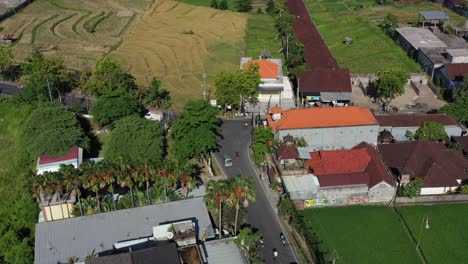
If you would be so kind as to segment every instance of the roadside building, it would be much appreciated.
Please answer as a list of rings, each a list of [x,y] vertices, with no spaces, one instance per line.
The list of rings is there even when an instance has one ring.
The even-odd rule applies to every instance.
[[[266,112],[271,107],[280,106],[286,109],[295,107],[294,100],[294,95],[291,84],[287,76],[283,76],[282,63],[281,59],[255,59],[243,57],[241,60],[241,69],[247,69],[251,64],[255,64],[259,65],[259,71],[262,83],[257,88],[259,104],[261,112]]]
[[[456,136],[461,136],[465,128],[455,120],[452,116],[445,114],[400,114],[396,115],[376,115],[375,117],[379,124],[379,132],[383,132],[385,130],[390,132],[394,140],[399,141],[406,141],[411,140],[407,138],[406,133],[408,131],[415,133],[418,128],[425,122],[429,122],[429,121],[441,123],[444,127],[446,132],[449,137]]]
[[[408,184],[411,179],[419,178],[423,180],[423,184],[420,195],[444,194],[455,191],[460,187],[463,181],[468,179],[468,162],[459,151],[446,148],[445,143],[426,141],[418,141],[414,142],[410,142],[390,144],[383,144],[378,146],[379,151],[384,161],[398,180],[401,185]]]
[[[47,155],[43,155],[39,157],[37,163],[36,170],[37,176],[47,171],[50,172],[55,172],[59,170],[61,165],[72,165],[77,169],[83,161],[83,149],[79,147],[75,146],[75,147],[70,148],[69,152],[64,155],[55,157]]]
[[[280,139],[289,135],[298,138],[304,138],[308,146],[309,150],[321,150],[350,149],[363,141],[375,145],[377,144],[378,130],[378,123],[371,111],[366,108],[353,106],[351,107],[311,108],[292,109],[284,111],[280,108],[275,108],[266,116],[268,125],[272,130],[276,139]]]
[[[460,88],[466,76],[468,76],[468,63],[448,63],[443,66],[440,70],[438,74],[436,74],[436,77],[441,85],[444,87],[449,88]]]
[[[396,28],[397,33],[398,31],[398,39],[401,46],[407,53],[411,58],[417,58],[418,52],[421,48],[447,48],[447,45],[429,30],[425,28],[408,27]]]
[[[390,173],[385,166],[375,148],[367,143],[363,142],[350,150],[346,150],[318,151],[309,153],[311,158],[306,162],[312,174],[318,178],[319,185],[316,200],[311,204],[324,205],[344,205],[374,203],[386,203],[392,200],[396,191],[395,182]]]
[[[52,221],[73,217],[72,213],[76,199],[76,195],[75,191],[60,193],[58,191],[50,194],[46,194],[42,192],[39,193],[37,199],[41,210],[39,214],[39,222]],[[46,172],[55,172],[59,171],[61,165],[71,165],[78,168],[83,161],[83,149],[77,146],[70,148],[69,152],[64,155],[55,157],[44,155],[38,158],[36,169],[37,177],[42,177],[42,174]]]
[[[137,248],[142,244],[154,241],[158,242],[172,240],[177,244],[195,240],[200,241],[214,237],[214,231],[203,197],[183,200],[155,205],[133,208],[66,219],[59,221],[40,223],[36,224],[35,245],[35,264],[66,263],[68,259],[73,256],[83,260],[89,254],[94,251],[98,256],[109,255],[133,248]],[[165,235],[161,236],[161,225],[170,225],[164,229]]]
[[[145,118],[150,120],[157,121],[162,121],[164,118],[164,111],[160,109],[152,108],[151,107],[145,115]]]

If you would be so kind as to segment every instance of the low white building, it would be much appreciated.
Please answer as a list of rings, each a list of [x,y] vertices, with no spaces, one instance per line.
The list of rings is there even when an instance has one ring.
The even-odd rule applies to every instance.
[[[294,95],[291,84],[287,76],[283,76],[282,63],[281,59],[255,59],[242,57],[240,65],[241,69],[247,69],[252,64],[259,64],[259,71],[262,83],[257,87],[258,95],[258,99],[260,106],[260,112],[267,112],[270,107],[279,106],[283,107],[285,109],[289,109],[295,107],[294,100]]]

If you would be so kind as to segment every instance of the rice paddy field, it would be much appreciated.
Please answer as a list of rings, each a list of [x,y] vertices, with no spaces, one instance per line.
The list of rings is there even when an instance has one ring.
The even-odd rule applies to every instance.
[[[441,10],[448,14],[452,23],[456,24],[464,22],[464,18],[436,3],[426,2],[418,4],[400,4],[392,2],[384,6],[379,5],[373,0],[305,0],[306,5],[322,36],[340,65],[350,69],[351,73],[375,73],[393,68],[401,69],[410,72],[420,72],[418,65],[406,55],[399,45],[384,33],[378,26],[385,16],[390,13],[398,17],[400,24],[404,24],[417,22],[419,11]],[[353,39],[352,45],[346,45],[342,42],[347,36]]]
[[[12,47],[16,61],[24,61],[34,49],[38,49],[48,56],[60,56],[68,67],[81,70],[92,67],[98,58],[108,56],[121,62],[129,72],[134,74],[140,84],[146,84],[154,77],[161,79],[165,88],[171,91],[175,109],[180,109],[188,100],[202,97],[202,74],[206,71],[208,88],[210,91],[215,74],[223,70],[231,70],[239,68],[240,57],[244,54],[248,15],[229,11],[222,11],[206,7],[192,5],[177,1],[163,0],[36,0],[18,13],[0,23],[4,34],[13,34],[17,40]]]
[[[304,209],[303,214],[310,231],[316,234],[320,242],[319,246],[329,257],[333,255],[338,261],[337,263],[461,263],[468,263],[468,231],[466,227],[466,219],[468,219],[468,204],[455,204],[451,205],[413,206],[398,207],[395,212],[391,207],[371,206],[360,206],[333,208]],[[416,245],[421,234],[420,246],[422,254],[416,252]],[[429,220],[429,229],[426,229],[424,220],[427,216]]]

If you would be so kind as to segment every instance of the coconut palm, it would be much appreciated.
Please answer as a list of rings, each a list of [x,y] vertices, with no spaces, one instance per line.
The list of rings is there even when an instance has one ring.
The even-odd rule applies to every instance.
[[[95,193],[96,200],[98,205],[98,211],[101,212],[101,207],[100,203],[99,190],[105,187],[105,183],[102,179],[101,176],[99,169],[99,165],[93,161],[89,161],[82,164],[81,164],[80,168],[83,174],[83,186],[85,189],[89,189]]]
[[[116,208],[116,203],[114,197],[114,183],[116,180],[115,169],[114,164],[108,162],[104,160],[98,163],[98,170],[101,177],[102,181],[103,184],[100,185],[101,189],[105,187],[107,187],[108,192],[110,192],[112,196],[112,202],[114,210],[118,210]]]
[[[70,164],[66,165],[67,164],[61,164],[59,170],[60,173],[62,173],[63,181],[63,187],[65,191],[68,195],[71,195],[74,191],[76,195],[77,194],[78,184],[78,171],[74,166]],[[68,216],[70,217],[70,212],[68,207],[67,205]],[[67,199],[68,201],[68,196]],[[82,213],[82,208],[81,211]]]
[[[187,198],[188,193],[189,193],[195,184],[195,181],[192,176],[191,176],[194,171],[193,166],[188,163],[183,163],[185,164],[179,164],[179,166],[176,166],[174,173],[179,180],[181,191],[183,198]]]
[[[207,193],[205,197],[205,203],[216,213],[218,213],[218,223],[220,232],[222,232],[222,203],[228,201],[230,197],[229,198],[228,186],[227,181],[222,180],[216,181],[212,180],[207,183]]]
[[[247,177],[236,176],[230,180],[230,184],[229,185],[231,192],[233,204],[235,205],[236,211],[235,217],[234,234],[235,235],[237,234],[237,230],[238,214],[240,207],[241,200],[244,207],[248,207],[250,201],[255,202],[256,198],[255,192],[253,188],[254,184],[253,178]]]
[[[135,181],[138,183],[138,187],[142,187],[145,186],[145,190],[146,196],[147,199],[149,204],[151,204],[151,200],[149,195],[149,191],[150,180],[152,177],[151,173],[154,173],[150,167],[146,165],[144,165],[136,169],[135,174]],[[141,206],[141,201],[140,204]]]
[[[174,172],[175,165],[171,162],[167,162],[163,167],[159,169],[159,174],[162,180],[162,184],[164,189],[165,195],[165,202],[169,201],[168,200],[167,188],[170,186],[175,186],[178,181],[177,175]]]

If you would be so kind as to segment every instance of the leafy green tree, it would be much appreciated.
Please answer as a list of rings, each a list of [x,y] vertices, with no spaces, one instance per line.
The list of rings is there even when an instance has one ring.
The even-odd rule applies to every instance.
[[[409,140],[414,140],[415,138],[415,133],[409,130],[406,130],[405,135]]]
[[[137,166],[150,165],[156,167],[160,167],[164,158],[165,140],[161,126],[159,122],[152,121],[136,116],[129,116],[115,122],[115,127],[112,131],[110,139],[104,152],[106,160]]]
[[[18,94],[19,100],[29,103],[37,101],[49,101],[51,97],[55,98],[62,95],[73,88],[77,82],[77,78],[70,72],[66,69],[62,60],[55,58],[45,58],[42,53],[35,51],[27,59],[26,63],[22,64],[22,69],[26,77],[24,84],[24,91]]]
[[[138,115],[141,110],[138,104],[136,99],[130,93],[123,90],[115,90],[98,98],[94,106],[92,111],[93,117],[93,121],[98,124],[102,126],[108,125],[124,117],[134,115]]]
[[[273,13],[275,9],[275,5],[274,0],[268,0],[266,9],[265,10],[266,12],[271,14],[272,13]]]
[[[248,98],[252,101],[256,102],[257,98],[257,88],[261,81],[259,71],[259,64],[251,64],[248,68],[242,71],[222,72],[218,74],[215,79],[215,87],[216,85],[215,95],[221,105],[230,105],[236,107],[242,106],[243,99]]]
[[[416,178],[412,180],[407,185],[403,187],[402,192],[403,196],[412,197],[414,197],[418,195],[419,194],[423,184],[423,182],[421,178]]]
[[[374,84],[376,88],[380,98],[388,105],[390,104],[391,100],[400,95],[404,93],[405,89],[405,85],[409,77],[409,74],[403,71],[399,70],[391,70],[383,72],[378,79],[376,80]]]
[[[98,60],[95,67],[92,71],[88,78],[84,83],[84,88],[89,94],[102,95],[107,94],[113,91],[120,89],[128,91],[132,91],[137,89],[135,78],[131,75],[125,72],[122,66],[117,62],[109,58],[105,57]]]
[[[455,98],[454,102],[449,103],[441,108],[440,111],[451,115],[457,120],[465,125],[468,125],[468,96],[466,97]]]
[[[264,156],[268,153],[270,153],[270,150],[268,146],[267,147],[267,142],[273,139],[273,136],[270,127],[266,128],[258,127],[254,129],[254,152],[255,160],[256,164],[260,164],[263,160]]]
[[[226,10],[230,7],[228,7],[228,3],[227,0],[221,0],[220,4],[219,5],[219,9],[222,10]]]
[[[218,4],[217,0],[211,0],[210,5],[211,8],[218,9]]]
[[[261,235],[253,232],[254,231],[250,228],[246,227],[246,228],[241,229],[239,234],[235,240],[234,241],[237,245],[244,249],[248,252],[255,244],[257,241],[261,239]]]
[[[444,125],[440,123],[431,121],[427,121],[429,122],[424,122],[421,127],[417,130],[414,137],[418,140],[439,141],[441,141],[447,139],[448,137],[447,133],[446,133]]]
[[[396,29],[398,26],[398,17],[394,15],[389,13],[390,14],[387,14],[383,21],[379,24],[379,27],[387,34],[392,37],[396,36],[395,35]]]
[[[181,161],[193,158],[202,158],[209,157],[210,152],[217,148],[217,142],[221,128],[221,124],[216,115],[219,111],[204,100],[197,100],[188,103],[171,129],[171,137],[173,140],[174,155],[177,160]]]
[[[71,147],[75,146],[79,146],[87,149],[89,146],[89,141],[79,123],[75,114],[65,110],[60,107],[50,106],[40,107],[32,111],[28,118],[25,121],[23,127],[23,137],[29,153],[35,157],[45,154],[54,156],[55,155],[62,155],[68,152]]]
[[[0,45],[0,71],[2,71],[2,72],[10,66],[13,62],[13,55],[10,48]]]
[[[237,3],[237,11],[242,12],[249,12],[253,9],[252,4],[252,0],[238,0]]]
[[[166,109],[170,108],[171,104],[171,97],[169,91],[161,88],[161,81],[154,77],[148,87],[138,87],[138,101],[147,107],[154,107]]]

